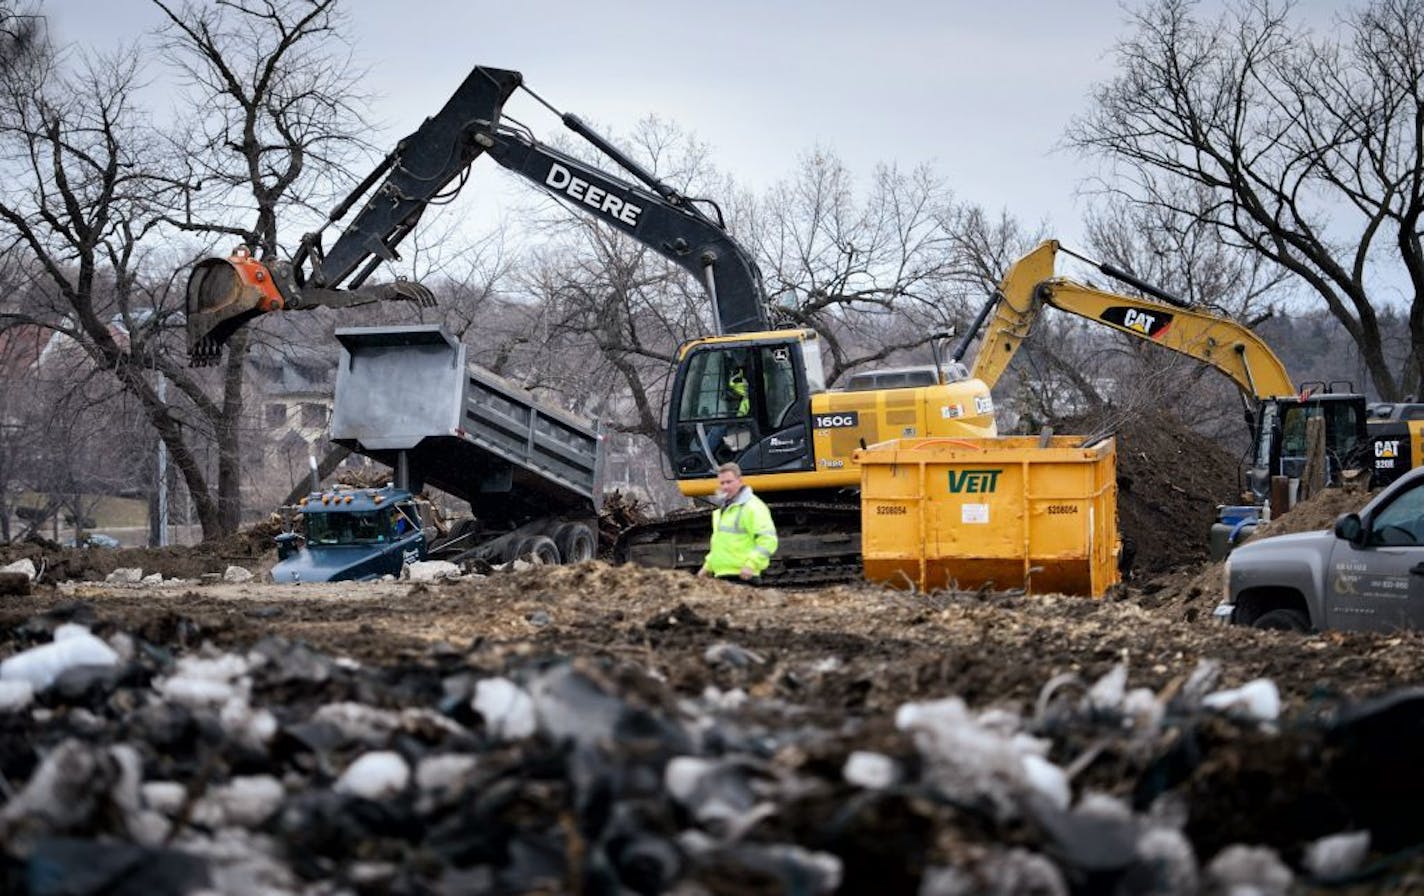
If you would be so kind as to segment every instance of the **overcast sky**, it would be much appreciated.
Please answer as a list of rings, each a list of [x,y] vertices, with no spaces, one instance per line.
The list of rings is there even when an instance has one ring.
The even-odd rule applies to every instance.
[[[1059,147],[1067,121],[1086,110],[1091,86],[1113,75],[1112,44],[1126,32],[1128,16],[1119,0],[1081,0],[1065,5],[1013,0],[855,0],[792,3],[773,0],[723,0],[717,3],[642,3],[625,0],[508,0],[356,0],[349,2],[356,59],[370,67],[375,120],[385,125],[382,146],[393,142],[438,109],[474,64],[519,69],[530,87],[563,111],[574,112],[611,135],[626,133],[640,119],[654,113],[676,122],[711,147],[714,163],[757,191],[792,173],[800,156],[815,148],[831,150],[860,178],[867,179],[877,163],[931,164],[961,198],[1076,242],[1085,201],[1074,197],[1093,164]],[[146,0],[51,0],[46,7],[52,34],[61,41],[100,46],[137,38],[159,18]],[[528,98],[517,94],[509,111],[547,138],[561,128]],[[1220,9],[1225,0],[1206,0],[1204,9]]]

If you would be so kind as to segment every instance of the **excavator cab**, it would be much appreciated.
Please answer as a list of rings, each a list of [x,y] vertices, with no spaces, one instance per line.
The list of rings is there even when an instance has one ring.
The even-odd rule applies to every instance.
[[[855,492],[860,487],[860,471],[852,456],[857,449],[889,439],[906,437],[991,438],[998,434],[988,386],[969,377],[959,367],[937,372],[933,383],[905,382],[898,387],[854,391],[826,388],[818,334],[811,330],[799,329],[701,338],[684,344],[679,353],[667,428],[667,451],[681,493],[694,497],[711,495],[716,489],[716,469],[722,462],[735,461],[749,484],[780,502],[799,499],[827,501],[830,495]],[[745,398],[737,384],[746,383]]]
[[[1273,475],[1299,479],[1304,474],[1309,453],[1308,434],[1309,421],[1316,418],[1323,419],[1327,484],[1339,484],[1342,470],[1363,465],[1369,442],[1366,425],[1367,412],[1364,396],[1352,391],[1308,394],[1295,398],[1279,398],[1262,401],[1254,429],[1254,458],[1247,475],[1248,487],[1257,500],[1265,500],[1270,494],[1270,480]]]
[[[673,399],[669,404],[668,450],[677,478],[713,477],[719,464],[735,460],[746,475],[813,470],[814,463],[808,419],[809,395],[825,390],[818,340],[812,331],[794,330],[698,339],[683,347],[673,386]]]

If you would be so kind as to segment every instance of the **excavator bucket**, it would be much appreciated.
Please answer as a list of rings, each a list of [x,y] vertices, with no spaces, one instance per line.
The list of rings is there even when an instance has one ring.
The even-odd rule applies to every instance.
[[[248,321],[264,313],[282,309],[286,304],[270,271],[242,247],[227,258],[208,258],[199,262],[190,274],[185,297],[187,338],[190,362],[194,366],[206,366],[217,362],[223,346],[235,331]]]

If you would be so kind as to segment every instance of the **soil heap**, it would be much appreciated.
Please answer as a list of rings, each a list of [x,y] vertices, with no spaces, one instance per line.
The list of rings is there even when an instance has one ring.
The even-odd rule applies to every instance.
[[[1208,559],[1208,534],[1219,504],[1237,503],[1241,486],[1238,460],[1216,442],[1196,432],[1171,415],[1151,412],[1067,418],[1053,424],[1057,433],[1083,433],[1087,438],[1110,433],[1117,443],[1118,509],[1120,531],[1135,544],[1134,575],[1148,578]]]

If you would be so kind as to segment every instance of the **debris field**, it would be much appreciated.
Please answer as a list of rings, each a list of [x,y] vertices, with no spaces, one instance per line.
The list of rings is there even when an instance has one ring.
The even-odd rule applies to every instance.
[[[0,597],[0,773],[5,789],[0,891],[23,893],[856,893],[1169,893],[1412,892],[1424,886],[1424,816],[1413,810],[1424,787],[1424,642],[1419,635],[1296,634],[1225,628],[1210,621],[1221,577],[1188,534],[1206,531],[1194,518],[1137,541],[1150,566],[1106,600],[1004,591],[913,593],[859,583],[812,590],[754,589],[663,571],[589,562],[422,583],[280,585],[211,580],[234,563],[258,573],[274,559],[258,536],[181,551],[78,551],[0,545],[0,564],[28,556],[46,570],[30,593]],[[1121,498],[1145,518],[1208,500],[1191,481],[1166,496],[1141,472]],[[1365,496],[1331,492],[1283,517],[1277,527],[1313,526]],[[162,574],[159,584],[104,582],[115,567]],[[61,652],[86,658],[75,665],[50,663]]]

